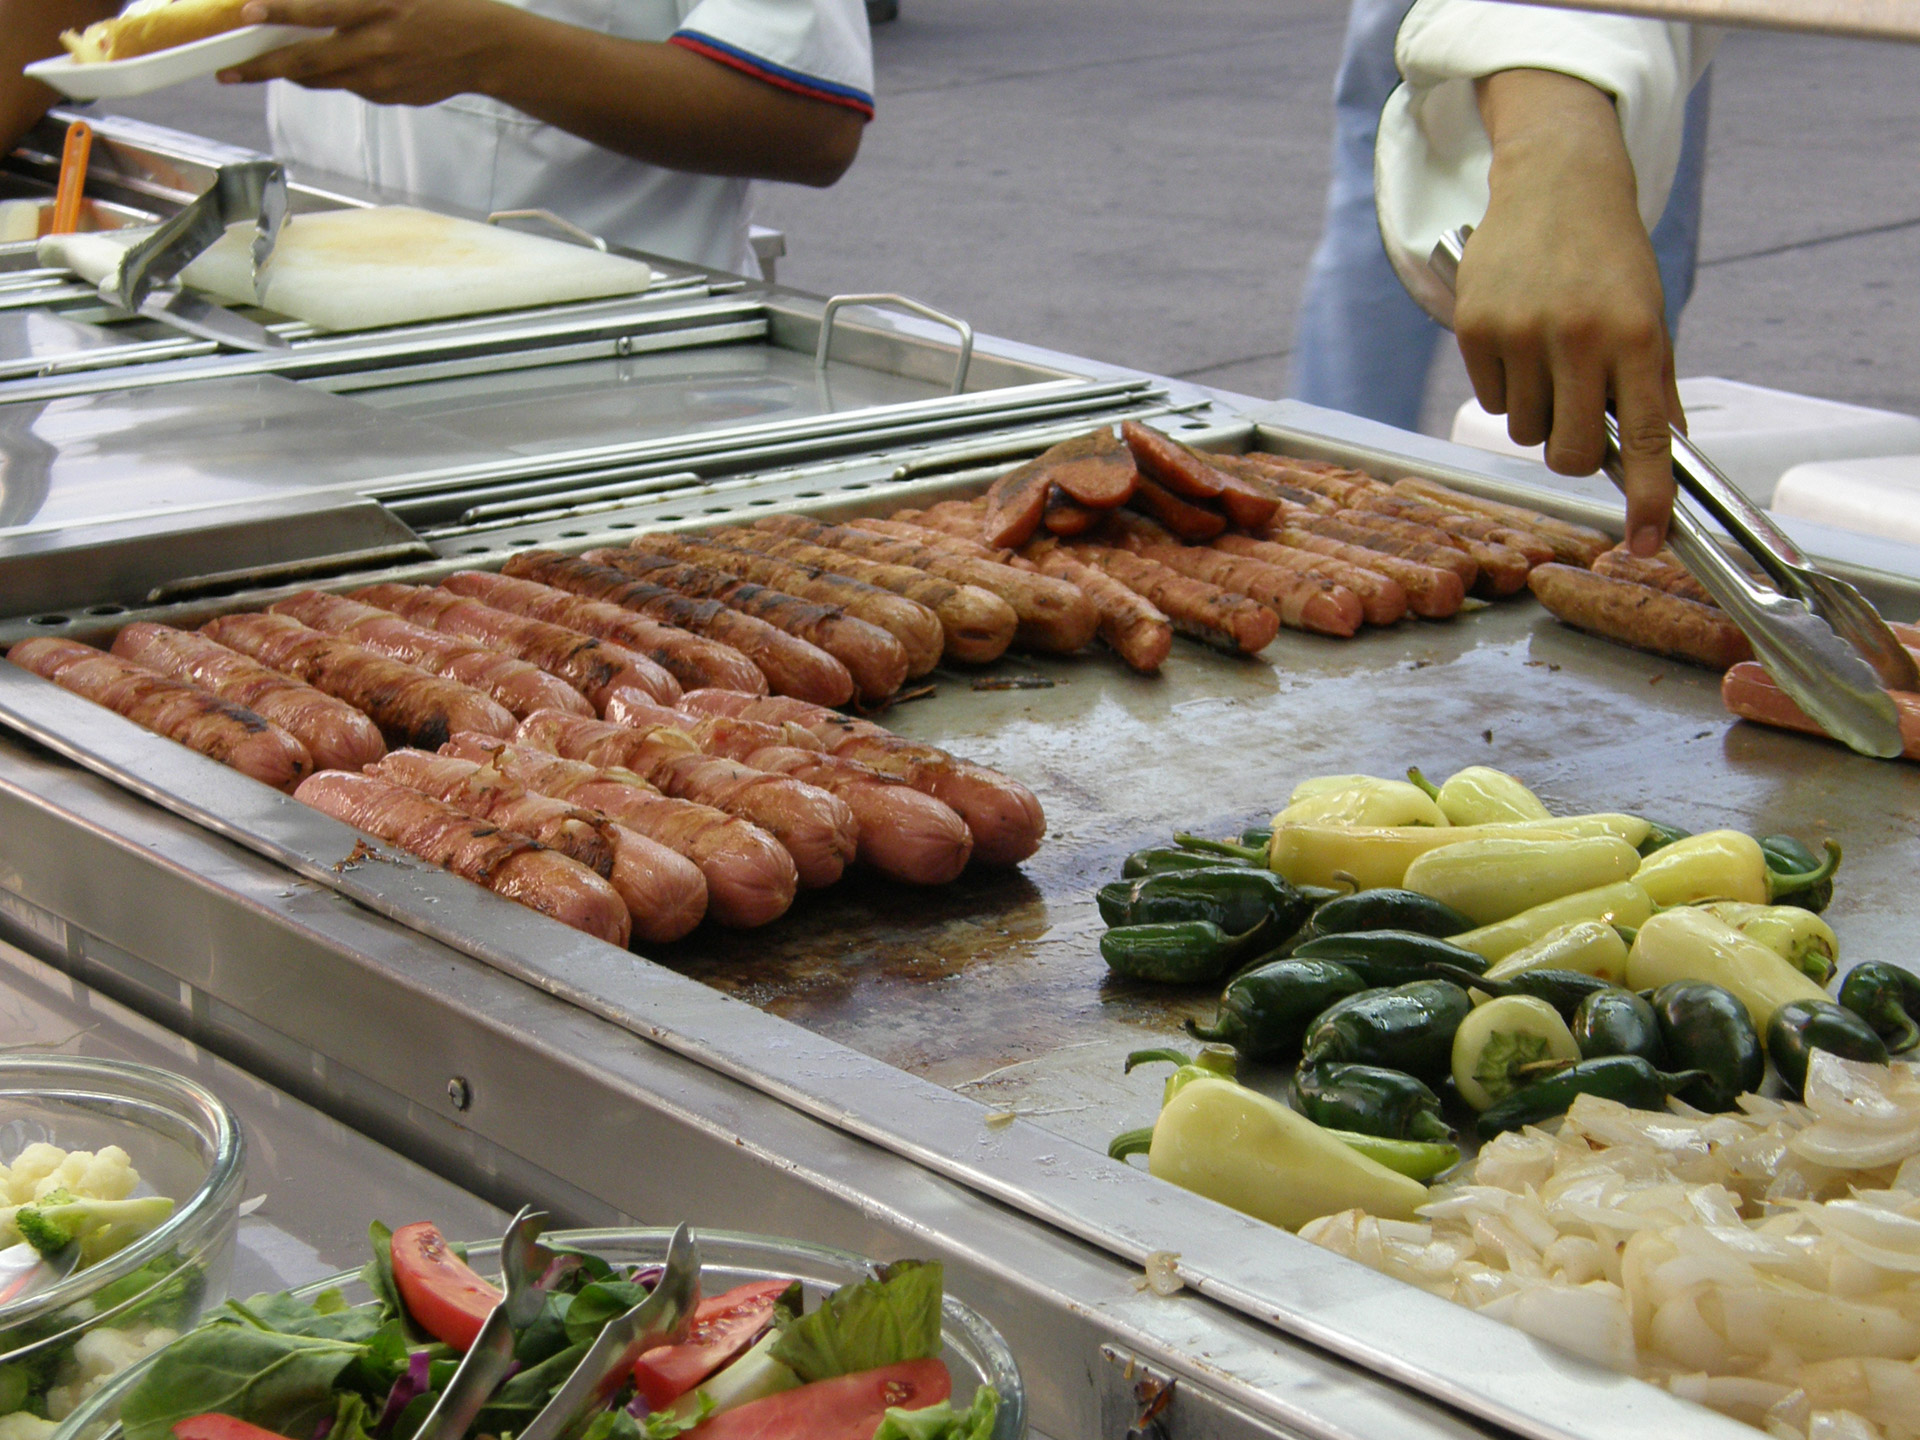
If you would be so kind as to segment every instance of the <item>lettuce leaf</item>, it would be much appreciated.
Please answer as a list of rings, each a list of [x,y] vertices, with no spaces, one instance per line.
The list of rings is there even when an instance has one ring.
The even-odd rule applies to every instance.
[[[824,1300],[814,1311],[786,1325],[769,1353],[807,1383],[937,1355],[941,1348],[940,1330],[943,1271],[940,1263],[904,1260],[882,1268],[877,1279],[842,1287]]]
[[[963,1412],[955,1412],[950,1401],[915,1410],[888,1409],[872,1440],[990,1440],[999,1406],[999,1395],[992,1386],[982,1386],[976,1391],[970,1408]]]

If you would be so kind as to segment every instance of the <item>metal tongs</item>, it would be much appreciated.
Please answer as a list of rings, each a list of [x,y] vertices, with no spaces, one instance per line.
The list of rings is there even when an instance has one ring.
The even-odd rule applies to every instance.
[[[256,226],[251,248],[251,277],[256,303],[263,297],[271,258],[288,210],[286,171],[278,161],[256,160],[220,166],[212,187],[128,249],[118,265],[99,284],[101,298],[125,310],[145,313],[194,334],[251,350],[287,347],[286,339],[217,305],[181,290],[155,294],[223,236],[232,224],[250,221]]]
[[[512,1373],[518,1336],[540,1316],[546,1297],[538,1282],[554,1257],[537,1243],[548,1216],[525,1207],[514,1217],[505,1234],[499,1253],[505,1294],[488,1316],[449,1383],[416,1433],[415,1440],[461,1440],[500,1384]]]
[[[1780,686],[1826,732],[1861,753],[1882,758],[1898,757],[1904,749],[1896,710],[1886,690],[1920,691],[1920,668],[1855,586],[1821,571],[1677,429],[1671,435],[1674,477],[1681,490],[1721,523],[1779,589],[1760,587],[1724,553],[1702,520],[1676,496],[1668,542],[1679,559],[1749,638],[1757,658]],[[1430,268],[1452,290],[1471,226],[1444,233],[1430,256]],[[1608,412],[1606,470],[1616,484],[1622,483],[1617,417]]]

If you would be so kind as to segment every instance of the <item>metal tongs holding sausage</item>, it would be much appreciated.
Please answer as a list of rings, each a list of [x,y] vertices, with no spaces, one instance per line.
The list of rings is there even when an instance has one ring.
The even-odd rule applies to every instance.
[[[1887,690],[1920,691],[1920,669],[1867,599],[1851,584],[1822,572],[1677,429],[1670,434],[1674,477],[1681,491],[1721,524],[1778,588],[1763,587],[1732,561],[1697,515],[1677,495],[1668,540],[1675,554],[1747,636],[1758,659],[1784,691],[1828,733],[1862,754],[1891,759],[1904,751],[1896,708]],[[1443,234],[1428,261],[1432,270],[1452,290],[1471,227]],[[1609,411],[1605,468],[1617,485],[1621,479],[1618,423]]]
[[[262,159],[221,165],[211,188],[134,244],[98,287],[102,298],[125,310],[142,313],[187,332],[225,344],[252,350],[286,348],[285,338],[181,288],[162,289],[223,236],[231,225],[251,221],[256,228],[251,247],[251,273],[256,301],[264,294],[271,258],[287,213],[288,197],[285,169],[278,161]]]

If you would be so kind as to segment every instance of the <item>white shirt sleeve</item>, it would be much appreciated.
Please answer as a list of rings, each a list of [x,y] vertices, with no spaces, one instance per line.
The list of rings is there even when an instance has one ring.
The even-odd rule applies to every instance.
[[[1649,229],[1660,219],[1678,163],[1688,93],[1712,56],[1719,33],[1692,25],[1550,9],[1495,0],[1417,0],[1399,32],[1395,55],[1403,81],[1383,110],[1376,153],[1376,196],[1383,239],[1392,264],[1416,300],[1444,324],[1451,321],[1452,297],[1429,271],[1427,260],[1442,232],[1481,220],[1488,205],[1489,140],[1480,116],[1473,82],[1496,72],[1521,68],[1557,71],[1585,80],[1613,96],[1637,182],[1639,210]]]
[[[697,0],[672,37],[672,42],[781,88],[872,115],[874,82],[871,39],[863,0]]]

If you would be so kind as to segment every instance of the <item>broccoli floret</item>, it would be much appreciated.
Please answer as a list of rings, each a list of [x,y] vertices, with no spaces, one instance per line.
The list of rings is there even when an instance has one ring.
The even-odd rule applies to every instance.
[[[37,1206],[21,1206],[14,1216],[14,1223],[22,1238],[44,1257],[50,1257],[65,1249],[75,1238],[74,1231]]]
[[[119,1200],[99,1200],[75,1196],[61,1189],[15,1211],[12,1220],[22,1237],[44,1256],[51,1256],[77,1239],[81,1245],[80,1263],[91,1264],[112,1255],[156,1228],[172,1214],[173,1202],[164,1196]]]

